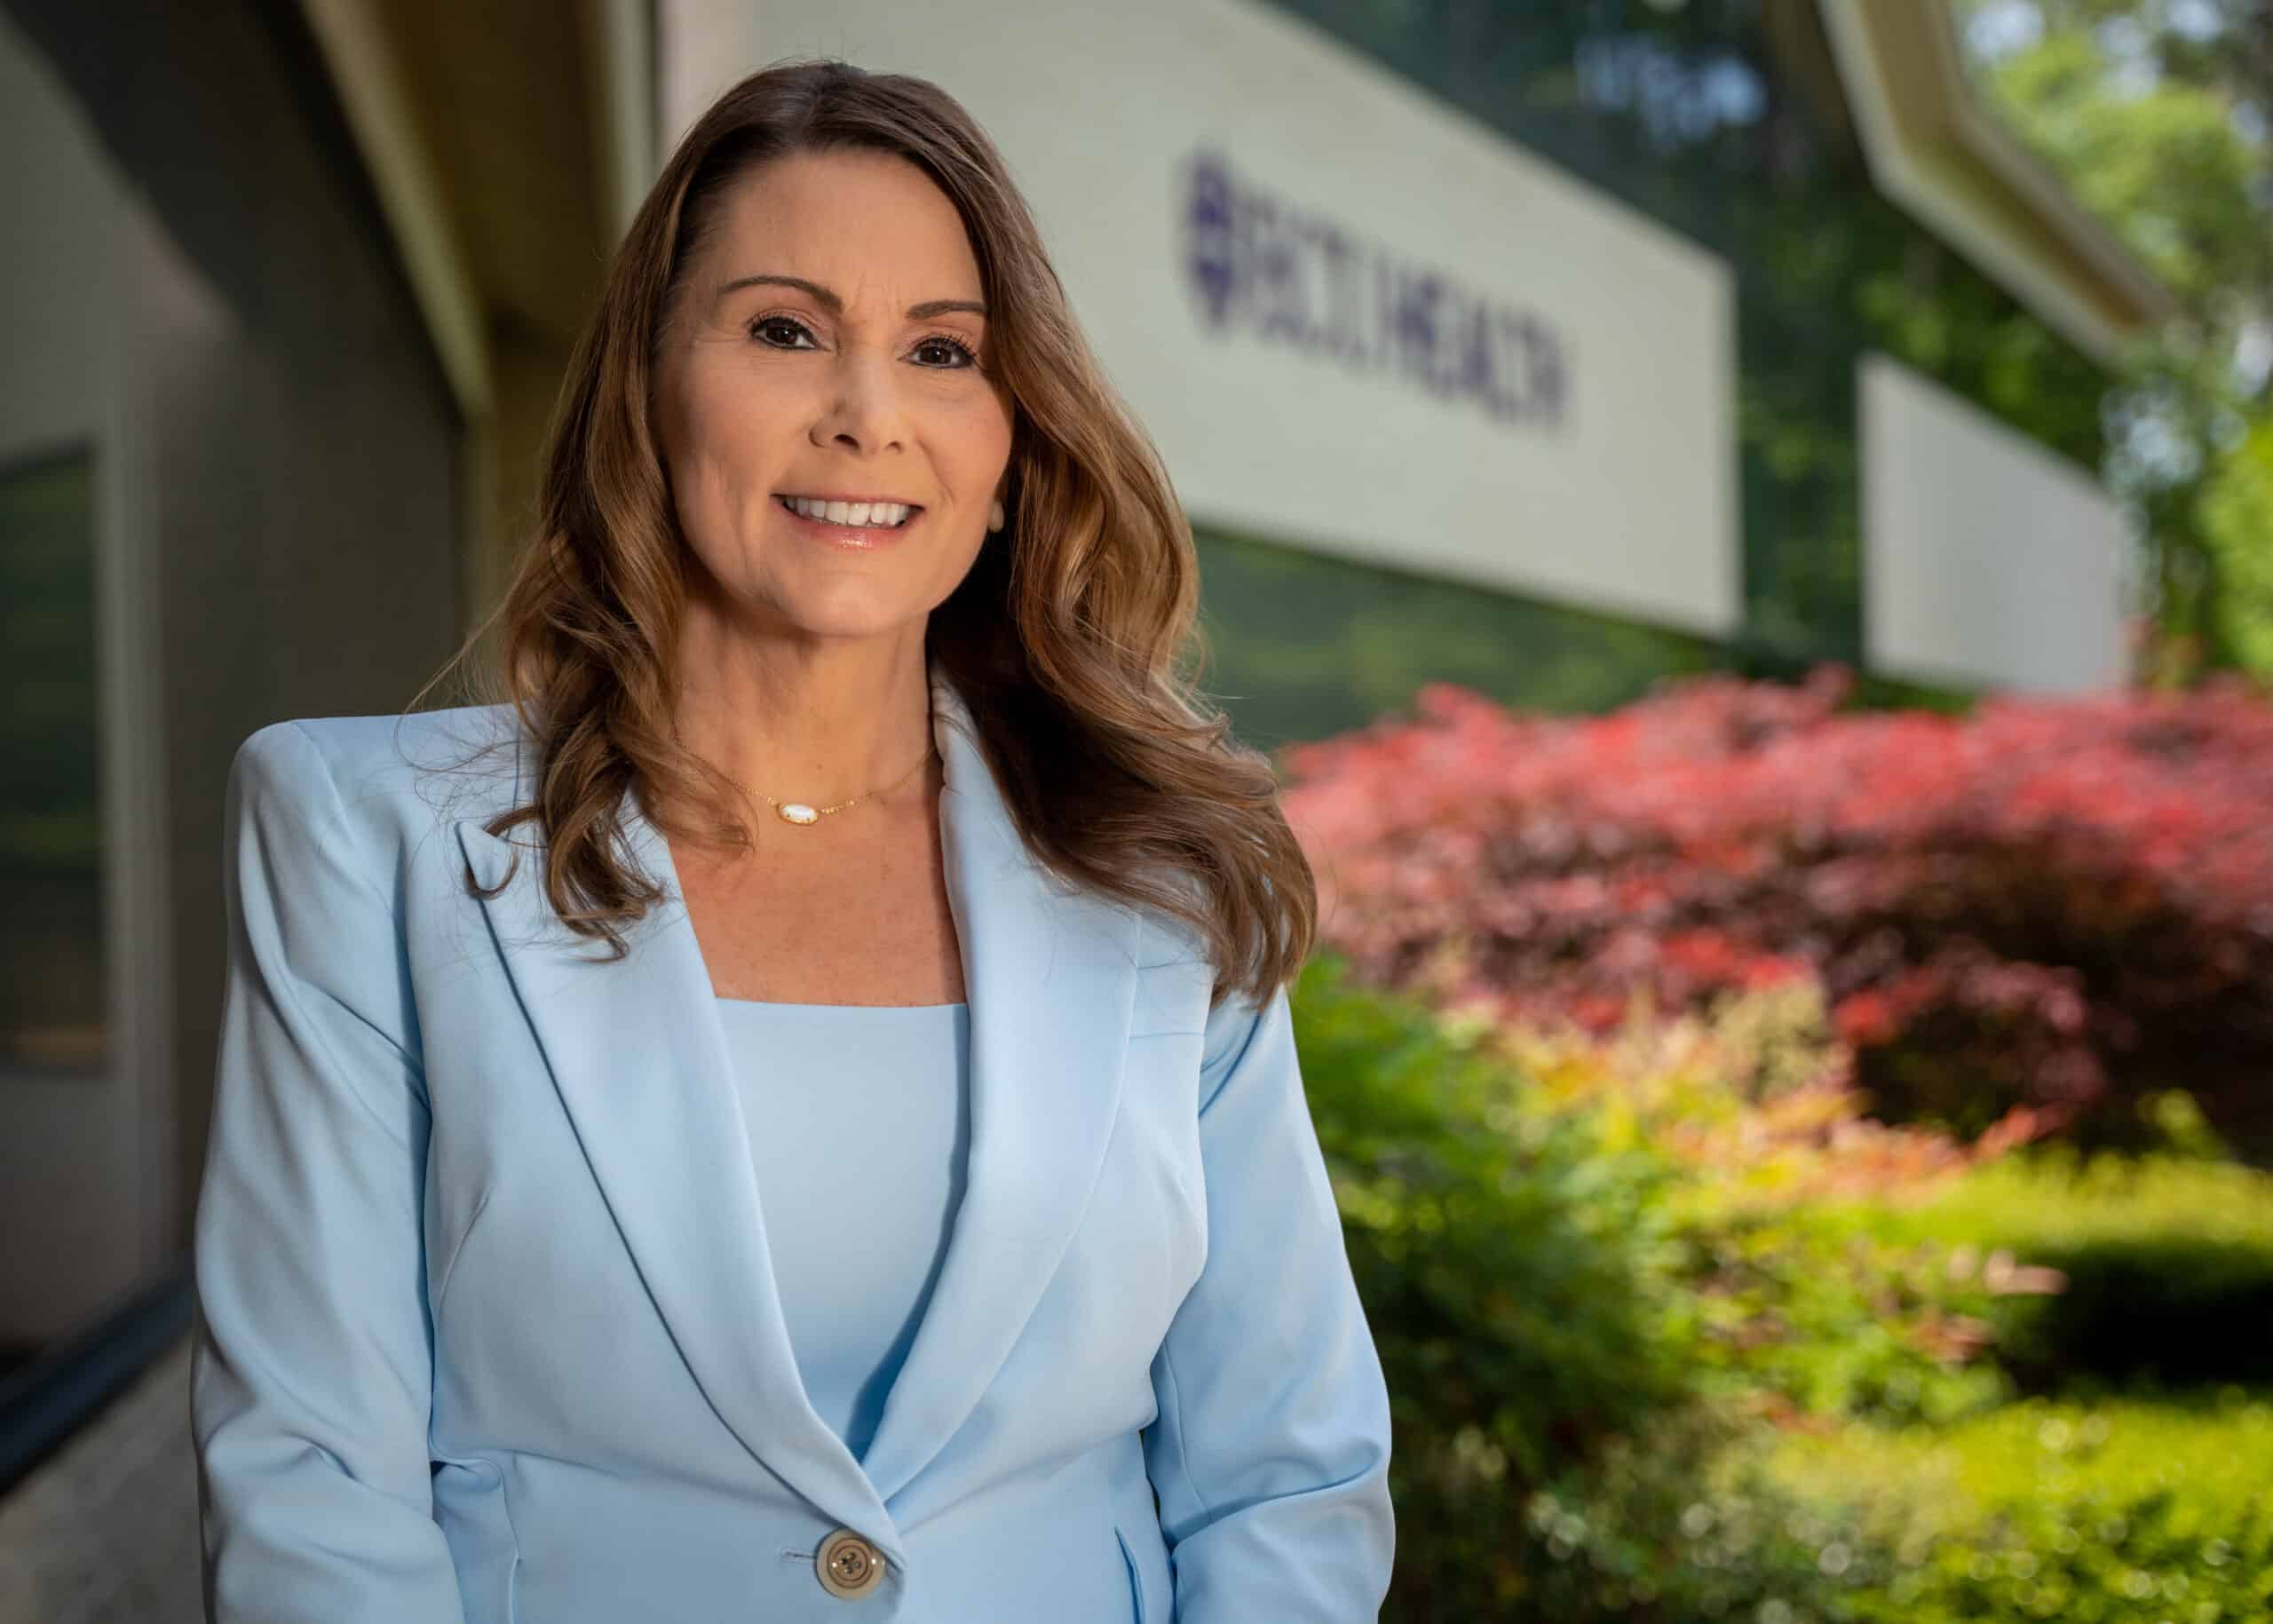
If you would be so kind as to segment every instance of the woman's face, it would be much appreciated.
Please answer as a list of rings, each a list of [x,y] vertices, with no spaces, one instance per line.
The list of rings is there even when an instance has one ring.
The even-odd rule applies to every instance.
[[[1009,392],[977,363],[990,358],[978,268],[956,208],[919,168],[893,155],[866,153],[793,155],[747,174],[733,186],[668,324],[655,373],[657,430],[679,526],[694,557],[689,589],[736,619],[773,632],[854,638],[920,628],[971,566],[1006,478],[1014,417]],[[816,519],[793,511],[788,499],[883,500],[919,509],[896,528],[846,528],[842,511]]]

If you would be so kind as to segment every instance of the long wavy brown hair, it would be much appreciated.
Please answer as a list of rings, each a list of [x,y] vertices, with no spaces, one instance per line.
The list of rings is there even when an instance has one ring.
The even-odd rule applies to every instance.
[[[981,273],[993,358],[1016,403],[1005,525],[926,625],[927,659],[964,694],[1023,841],[1049,868],[1078,885],[1186,922],[1216,970],[1215,999],[1234,986],[1260,1000],[1291,977],[1312,947],[1318,904],[1314,875],[1281,809],[1268,758],[1232,741],[1228,717],[1197,691],[1199,572],[1190,529],[1154,447],[1104,377],[1074,320],[1032,216],[992,141],[956,101],[932,83],[824,59],[787,61],[750,75],[721,96],[678,144],[630,225],[570,363],[547,435],[537,524],[495,608],[418,696],[467,663],[494,629],[497,658],[467,683],[476,698],[512,705],[535,753],[534,800],[488,820],[493,836],[534,820],[543,833],[546,894],[562,922],[624,954],[622,931],[665,892],[619,860],[622,796],[630,790],[659,830],[749,848],[738,789],[675,737],[673,676],[685,558],[650,411],[657,344],[683,281],[738,180],[789,154],[851,150],[892,154],[921,168],[959,210]]]

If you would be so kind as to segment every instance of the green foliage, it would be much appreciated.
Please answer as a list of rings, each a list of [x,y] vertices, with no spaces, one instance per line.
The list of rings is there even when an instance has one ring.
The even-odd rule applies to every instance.
[[[2217,605],[2219,638],[2234,650],[2245,669],[2273,676],[2273,416],[2257,423],[2232,453],[2219,462],[2204,483],[2196,516],[2221,585]]]
[[[2206,669],[2237,668],[2273,680],[2273,525],[2249,449],[2273,424],[2273,369],[2245,362],[2273,319],[2273,145],[2264,128],[2273,111],[2273,11],[2253,0],[1956,0],[1980,91],[2002,121],[2175,297],[2182,316],[2136,345],[2110,411],[2117,441],[2108,471],[2113,487],[2145,516],[2160,635],[2147,661],[2151,681],[2182,684]]]
[[[2023,1264],[2057,1270],[2064,1284],[2056,1292],[2005,1294],[1985,1309],[2000,1365],[2028,1388],[2078,1390],[2086,1380],[2126,1385],[2273,1382],[2273,1174],[2198,1155],[2082,1156],[2069,1145],[2048,1145],[1975,1171],[1937,1196],[1909,1210],[1848,1214],[1886,1244],[1950,1247],[1967,1271],[2003,1251]]]
[[[1986,1620],[2199,1620],[2201,1624],[2235,1624],[2264,1619],[2273,1605],[2273,1404],[2236,1387],[2182,1402],[2028,1400],[1960,1426],[1888,1432],[1857,1425],[1826,1436],[1788,1435],[1778,1445],[1770,1474],[1787,1491],[1843,1508],[1840,1516],[1862,1549],[1893,1554],[1881,1576],[1846,1598],[1855,1618],[1913,1624]]]
[[[2195,305],[2206,305],[2221,291],[2261,280],[2269,269],[2266,248],[2248,223],[2261,218],[2251,188],[2266,170],[2264,156],[2233,121],[2227,98],[2206,86],[2164,78],[2142,93],[2124,94],[2111,87],[2106,55],[2091,33],[2072,28],[2049,32],[2038,46],[2006,60],[1993,78],[1994,91],[2015,133],[2053,162],[2078,201],[2117,230],[2158,279]]]
[[[1585,1112],[1548,1108],[1511,1067],[1411,1000],[1350,986],[1342,962],[1323,955],[1307,965],[1292,997],[1307,1093],[1342,1209],[1350,1256],[1393,1398],[1392,1490],[1399,1515],[1399,1560],[1387,1617],[1409,1624],[1518,1616],[1675,1621],[1809,1596],[1823,1587],[1814,1552],[1781,1539],[1760,1545],[1728,1531],[1780,1526],[1804,1509],[1762,1478],[1707,1489],[1713,1462],[1739,1427],[1699,1392],[1699,1304],[1677,1284],[1684,1255],[1667,1200],[1676,1175],[1671,1164]],[[1675,1536],[1692,1506],[1717,1506],[1707,1525]]]
[[[2230,1164],[2181,1095],[2152,1102],[2164,1151],[2131,1162],[2048,1148],[1993,1156],[1855,1120],[1822,1080],[1819,1026],[1785,987],[1726,1002],[1713,1015],[1604,1045],[1509,1029],[1350,984],[1343,961],[1323,955],[1304,970],[1293,1000],[1306,1084],[1393,1404],[1399,1560],[1384,1620],[1401,1624],[1523,1619],[1670,1624],[1719,1619],[1844,1624],[2064,1618],[2225,1623],[2265,1617],[2273,1592],[2273,1413],[2266,1390],[2020,1399],[2000,1363],[2008,1334],[2055,1375],[2090,1339],[2045,1328],[2041,1259],[2155,1256],[2169,1279],[2130,1283],[2149,1327],[2189,1289],[2249,1288],[2273,1258],[2273,1179]]]
[[[2063,1143],[2046,1143],[1970,1172],[1913,1207],[1873,1212],[1871,1224],[1881,1236],[1904,1240],[1943,1240],[2008,1248],[2031,1259],[2103,1246],[2182,1240],[2273,1256],[2273,1174],[2222,1160],[2164,1152],[2135,1157],[2106,1153],[2087,1156]]]
[[[1934,1131],[1871,1122],[1828,1035],[1819,988],[1788,982],[1717,1001],[1709,1018],[1691,1014],[1660,1023],[1640,1003],[1617,1039],[1601,1042],[1568,1029],[1552,1034],[1517,1025],[1490,1028],[1489,1042],[1532,1081],[1540,1108],[1589,1112],[1610,1144],[1650,1146],[1682,1171],[1663,1192],[1667,1216],[1681,1243],[1676,1284],[1693,1297],[1701,1334],[1695,1352],[1699,1390],[1757,1414],[1785,1417],[1955,1418],[2006,1400],[2012,1386],[1998,1367],[1980,1359],[1997,1294],[1990,1283],[1949,1271],[1950,1243],[1879,1232],[1872,1221],[1884,1205],[1911,1200],[2002,1152],[1994,1140],[1967,1148]]]
[[[1534,1485],[1588,1456],[1600,1439],[1689,1396],[1695,1327],[1668,1287],[1679,1260],[1663,1201],[1671,1169],[1643,1149],[1611,1150],[1587,1120],[1527,1108],[1517,1074],[1437,1025],[1420,1004],[1346,986],[1342,962],[1322,955],[1306,965],[1293,1000],[1308,1097],[1346,1224],[1353,1270],[1372,1313],[1403,1425],[1423,1429],[1430,1446],[1402,1454],[1410,1470],[1439,1474],[1431,1492],[1503,1498],[1509,1486]]]
[[[1698,1620],[1846,1620],[1859,1618],[1848,1598],[1890,1565],[1879,1553],[1844,1536],[1824,1495],[1780,1481],[1769,1468],[1755,1429],[1738,1429],[1711,1408],[1697,1407],[1653,1418],[1635,1438],[1612,1440],[1588,1470],[1542,1490],[1526,1508],[1521,1584],[1505,1611],[1383,1613],[1396,1623],[1484,1620],[1625,1620],[1629,1624],[1687,1624]]]
[[[1936,1248],[1890,1246],[1803,1206],[1779,1212],[1732,1216],[1717,1229],[1699,1225],[1700,1268],[1691,1284],[1710,1308],[1706,1363],[1716,1390],[1773,1416],[1863,1416],[1944,1422],[1986,1410],[2009,1398],[2013,1389],[1999,1366],[1975,1358],[1988,1344],[1992,1296],[1985,1286],[1950,1273]]]

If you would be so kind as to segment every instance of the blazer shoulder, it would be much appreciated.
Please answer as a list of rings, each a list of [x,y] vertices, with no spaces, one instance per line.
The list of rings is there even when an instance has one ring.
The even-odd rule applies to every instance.
[[[250,793],[300,803],[336,795],[341,814],[365,837],[381,845],[393,844],[387,836],[431,828],[436,821],[490,813],[512,804],[518,789],[522,751],[519,725],[511,706],[500,704],[395,714],[290,718],[257,728],[240,744],[233,773]]]

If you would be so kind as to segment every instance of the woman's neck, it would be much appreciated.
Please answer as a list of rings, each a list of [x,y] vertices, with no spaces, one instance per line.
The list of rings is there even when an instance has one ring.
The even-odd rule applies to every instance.
[[[825,806],[888,788],[915,789],[924,775],[911,770],[925,759],[933,741],[929,672],[920,624],[912,635],[867,638],[759,638],[746,633],[727,635],[698,615],[682,638],[674,718],[680,741],[753,796]]]

